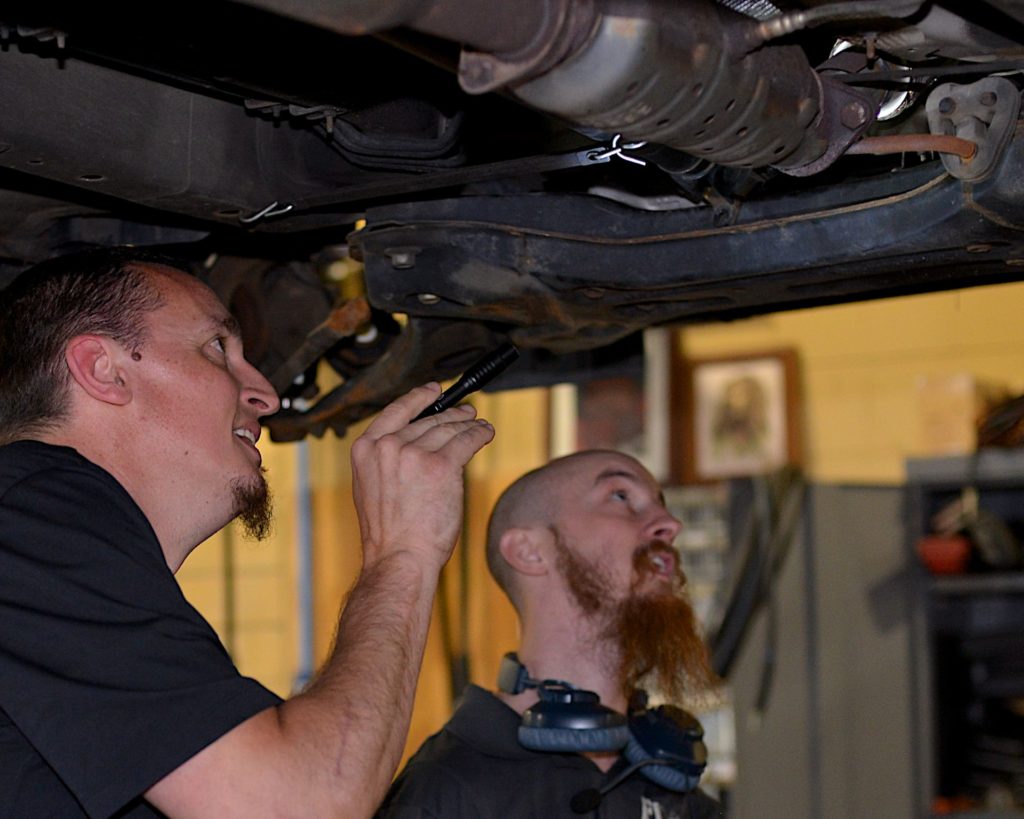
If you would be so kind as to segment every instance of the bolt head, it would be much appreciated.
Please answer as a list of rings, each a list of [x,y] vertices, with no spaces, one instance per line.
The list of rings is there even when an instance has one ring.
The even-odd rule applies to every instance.
[[[416,264],[416,256],[420,249],[414,248],[389,248],[384,251],[385,255],[389,258],[393,267],[397,269],[405,269],[414,267]]]
[[[493,82],[495,68],[492,60],[489,56],[482,54],[476,54],[468,55],[464,52],[460,60],[459,72],[461,80],[467,87],[474,88],[485,86]]]
[[[956,101],[950,97],[943,97],[938,104],[938,111],[942,114],[952,114],[956,109]]]
[[[852,101],[845,104],[842,109],[840,118],[843,125],[848,128],[853,129],[860,127],[867,121],[868,114],[864,104],[858,101]]]

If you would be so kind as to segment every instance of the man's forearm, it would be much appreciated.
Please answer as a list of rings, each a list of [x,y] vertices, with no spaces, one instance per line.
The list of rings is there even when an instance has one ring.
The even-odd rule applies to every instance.
[[[363,819],[372,815],[382,799],[396,769],[405,739],[439,571],[431,561],[409,552],[396,552],[365,567],[348,597],[340,620],[334,651],[309,689],[277,706],[255,715],[189,760],[147,791],[147,798],[166,815],[178,819],[251,819],[264,816],[276,819]]]
[[[422,557],[399,551],[365,568],[346,600],[332,654],[309,690],[279,706],[280,717],[285,737],[294,734],[300,744],[318,749],[315,758],[305,758],[306,765],[317,766],[325,780],[315,785],[333,790],[348,816],[370,816],[388,787],[404,746],[437,583],[438,568],[422,565]]]

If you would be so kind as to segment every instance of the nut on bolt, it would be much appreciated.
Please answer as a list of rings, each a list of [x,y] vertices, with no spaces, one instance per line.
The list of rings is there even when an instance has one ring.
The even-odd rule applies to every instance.
[[[469,53],[463,52],[460,62],[459,69],[460,76],[467,87],[474,89],[487,86],[494,81],[495,68],[494,61],[489,55],[478,53]]]
[[[397,269],[405,269],[414,267],[416,263],[416,258],[419,248],[390,248],[385,250],[385,254],[390,258],[392,266]]]
[[[863,103],[855,100],[845,104],[842,109],[840,118],[842,123],[846,128],[853,129],[860,127],[867,121],[868,115],[867,110]]]

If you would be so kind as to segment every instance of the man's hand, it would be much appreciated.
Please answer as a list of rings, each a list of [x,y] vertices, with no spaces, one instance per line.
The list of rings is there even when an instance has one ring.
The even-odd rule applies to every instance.
[[[305,692],[249,718],[167,775],[147,792],[147,798],[166,815],[175,819],[250,819],[254,817],[342,817],[358,819],[372,815],[390,783],[404,745],[439,572],[451,552],[462,521],[462,470],[471,457],[494,437],[492,426],[476,419],[472,407],[458,407],[410,424],[410,420],[439,396],[439,385],[432,384],[413,390],[384,409],[352,447],[353,486],[364,546],[364,567],[340,618],[334,650],[315,681]]]
[[[439,569],[450,556],[462,521],[463,469],[473,455],[493,438],[494,430],[488,423],[475,417],[475,409],[468,404],[410,423],[418,413],[437,399],[441,387],[433,383],[415,389],[385,407],[351,448],[355,506],[358,514],[366,564],[371,565],[382,558],[399,551],[416,552]]]

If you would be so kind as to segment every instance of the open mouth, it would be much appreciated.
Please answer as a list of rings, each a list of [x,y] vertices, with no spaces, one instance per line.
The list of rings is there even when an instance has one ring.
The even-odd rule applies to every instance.
[[[659,542],[642,545],[634,554],[634,568],[639,576],[652,575],[674,581],[677,575],[678,559],[675,550],[669,545]]]
[[[236,428],[233,432],[236,436],[249,441],[254,447],[256,444],[256,437],[250,430],[242,428]]]
[[[242,441],[251,452],[255,453],[258,464],[262,464],[262,455],[256,445],[257,441],[257,435],[250,430],[243,427],[233,429],[234,436]]]
[[[675,562],[674,556],[662,552],[658,552],[650,555],[649,561],[656,569],[658,573],[670,576],[674,574]]]

